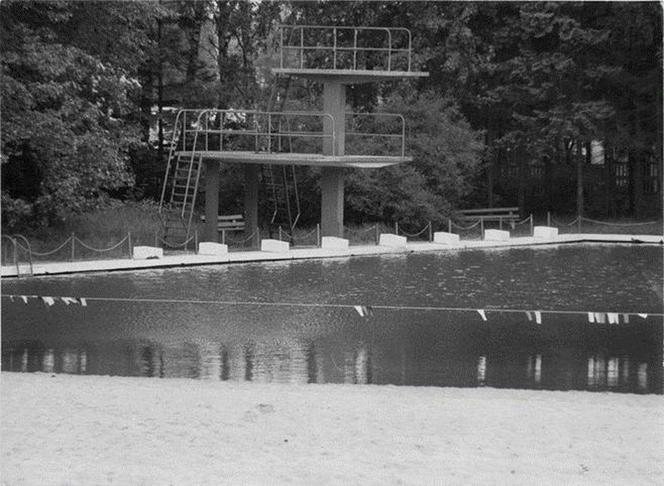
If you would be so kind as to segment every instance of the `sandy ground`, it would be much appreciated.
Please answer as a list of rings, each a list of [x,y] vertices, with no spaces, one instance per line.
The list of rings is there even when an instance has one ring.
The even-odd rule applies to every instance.
[[[119,484],[124,485],[309,484],[664,484],[664,397],[602,393],[344,385],[281,385],[187,380],[6,373],[1,376],[2,485],[78,485]]]

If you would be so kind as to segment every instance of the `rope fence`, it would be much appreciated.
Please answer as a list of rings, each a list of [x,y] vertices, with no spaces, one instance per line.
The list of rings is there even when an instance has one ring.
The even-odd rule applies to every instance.
[[[22,301],[27,304],[28,299],[42,300],[49,306],[53,305],[55,300],[61,300],[66,304],[66,300],[74,299],[86,306],[90,302],[119,302],[134,303],[208,305],[237,306],[299,307],[310,308],[335,308],[356,309],[361,306],[365,310],[408,311],[463,312],[478,312],[482,315],[490,312],[503,313],[517,313],[526,314],[530,313],[566,315],[583,315],[590,318],[590,314],[613,314],[639,316],[643,318],[652,317],[664,317],[664,312],[644,312],[640,310],[603,310],[599,311],[595,309],[585,310],[517,308],[486,306],[475,307],[461,306],[426,306],[377,304],[373,305],[360,305],[349,303],[290,302],[282,301],[235,301],[191,299],[149,298],[121,297],[54,297],[35,295],[1,294],[2,298],[7,298],[13,301]],[[367,316],[371,315],[370,311]]]
[[[429,241],[432,241],[432,223],[428,222],[421,231],[412,234],[407,232],[403,230],[399,223],[395,223],[395,234],[399,235],[400,234],[407,237],[412,238],[416,238],[428,231],[428,237]]]

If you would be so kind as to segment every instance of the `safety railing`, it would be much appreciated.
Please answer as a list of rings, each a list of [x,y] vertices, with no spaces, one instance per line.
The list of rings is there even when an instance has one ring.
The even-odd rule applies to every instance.
[[[220,151],[285,152],[322,152],[322,145],[326,139],[334,146],[335,135],[334,126],[334,118],[329,114],[317,112],[266,112],[254,110],[214,109],[204,110],[185,110],[177,117],[172,144],[173,150],[186,152],[197,151]],[[197,114],[194,120],[186,115],[193,112]],[[322,143],[309,143],[318,140]]]
[[[347,154],[358,155],[365,151],[369,155],[392,155],[396,152],[400,152],[401,157],[405,157],[405,120],[402,115],[390,113],[374,113],[352,112],[346,114],[345,149]]]
[[[308,25],[279,25],[280,69],[323,69],[363,71],[370,70],[395,71],[410,71],[412,63],[412,36],[410,31],[405,28],[355,26],[351,27]]]
[[[267,112],[252,110],[209,109],[205,110],[183,110],[177,114],[169,156],[169,165],[174,152],[217,152],[244,151],[260,153],[323,153],[323,147],[328,144],[331,148],[331,155],[337,155],[337,132],[334,118],[331,114],[319,112]],[[401,114],[352,112],[345,114],[345,128],[344,155],[396,155],[405,156],[405,119]],[[166,186],[161,188],[165,195]]]

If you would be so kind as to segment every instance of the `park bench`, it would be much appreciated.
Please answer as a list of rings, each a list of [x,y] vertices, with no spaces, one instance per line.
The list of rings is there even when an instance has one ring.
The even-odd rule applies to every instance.
[[[235,214],[233,215],[218,215],[217,220],[217,230],[221,235],[221,242],[225,243],[227,231],[244,231],[245,227],[245,222],[242,214]],[[205,223],[205,216],[201,216],[201,220]]]
[[[503,222],[509,223],[513,230],[515,226],[515,223],[519,221],[520,217],[519,212],[520,212],[519,207],[501,207],[499,208],[489,208],[462,210],[455,211],[453,214],[453,219],[462,222],[473,222],[480,221],[483,227],[484,222],[493,221],[499,222],[500,229],[502,229]]]

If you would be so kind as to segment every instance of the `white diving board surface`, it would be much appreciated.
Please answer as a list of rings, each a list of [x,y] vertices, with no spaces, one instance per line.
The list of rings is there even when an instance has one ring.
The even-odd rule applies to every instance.
[[[365,169],[380,168],[413,161],[412,157],[374,155],[353,155],[331,156],[319,154],[295,153],[282,153],[239,151],[198,151],[194,152],[188,151],[180,151],[175,154],[186,157],[192,156],[232,163],[266,164],[273,165],[293,165],[327,167],[358,168]]]

